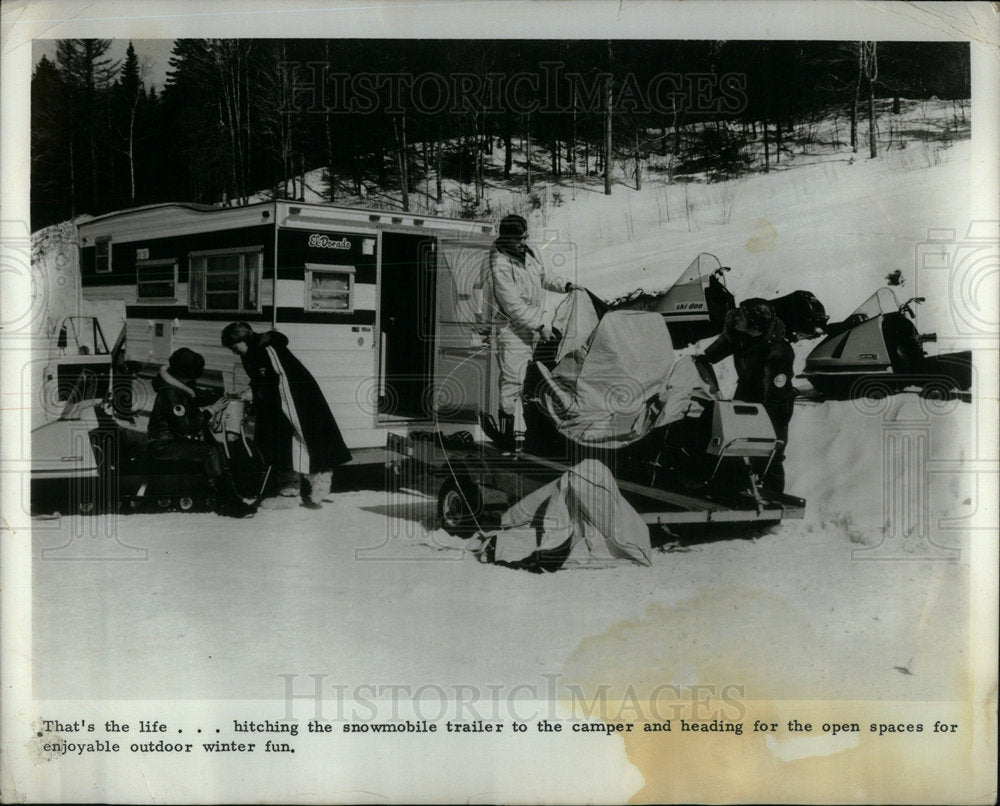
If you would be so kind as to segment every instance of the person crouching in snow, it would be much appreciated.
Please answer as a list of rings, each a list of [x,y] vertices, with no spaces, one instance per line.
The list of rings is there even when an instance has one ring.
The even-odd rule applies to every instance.
[[[762,404],[771,419],[777,439],[783,443],[762,482],[764,486],[777,492],[784,492],[785,478],[783,459],[787,445],[789,424],[793,413],[796,390],[792,384],[794,352],[786,337],[784,324],[767,301],[759,298],[744,300],[736,309],[727,313],[721,335],[698,356],[693,359],[714,365],[732,354],[738,378],[734,399],[745,402]]]
[[[217,401],[218,395],[208,390],[195,387],[194,383],[202,374],[206,362],[201,355],[187,348],[180,348],[171,355],[168,362],[153,379],[152,384],[156,397],[147,427],[147,451],[151,462],[188,462],[200,464],[209,483],[215,489],[218,514],[236,517],[252,516],[255,509],[252,502],[242,499],[236,490],[220,446],[206,438],[205,429],[207,418],[225,406],[225,398]]]
[[[508,450],[515,446],[515,424],[523,428],[522,392],[527,368],[537,341],[549,341],[554,334],[545,320],[545,290],[567,293],[575,286],[561,277],[546,274],[541,262],[527,243],[527,221],[522,217],[511,213],[500,221],[497,238],[489,255],[489,276],[492,298],[488,303],[492,309],[499,374],[499,422],[495,440]]]
[[[299,495],[303,506],[313,509],[319,508],[317,501],[328,491],[333,469],[349,461],[352,457],[318,383],[298,359],[288,350],[288,338],[276,330],[258,334],[245,322],[234,322],[223,329],[221,339],[223,345],[239,356],[249,379],[255,413],[255,442],[274,471],[279,485],[290,478],[297,489],[286,487],[280,492],[284,495]]]

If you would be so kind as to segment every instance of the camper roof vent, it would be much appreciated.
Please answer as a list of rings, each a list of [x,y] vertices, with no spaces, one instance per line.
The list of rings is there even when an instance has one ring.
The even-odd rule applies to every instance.
[[[290,215],[299,215],[303,212],[301,207],[294,206],[289,208]]]
[[[492,229],[492,225],[483,225],[481,228],[482,232],[487,233],[491,233]]]
[[[421,226],[425,223],[423,219],[413,219],[413,225],[416,226]]]
[[[381,220],[381,215],[372,214],[368,216],[369,221],[373,222],[377,222]]]
[[[403,222],[403,218],[401,217],[392,217],[390,221],[394,224],[402,224]]]

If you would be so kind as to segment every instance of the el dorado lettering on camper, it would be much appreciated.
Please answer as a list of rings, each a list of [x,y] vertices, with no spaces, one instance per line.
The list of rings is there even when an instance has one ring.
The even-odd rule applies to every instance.
[[[309,236],[308,243],[308,247],[344,250],[349,250],[351,247],[351,242],[345,237],[335,240],[324,234],[314,233]]]

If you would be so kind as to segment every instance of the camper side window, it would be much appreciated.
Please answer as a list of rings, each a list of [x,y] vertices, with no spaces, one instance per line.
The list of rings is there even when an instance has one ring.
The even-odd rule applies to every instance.
[[[306,311],[353,313],[354,266],[327,266],[307,263],[305,274],[305,297],[304,306]]]
[[[176,285],[177,261],[169,258],[168,260],[146,260],[137,262],[137,297],[138,301],[151,300],[159,301],[176,299]]]
[[[189,310],[247,313],[260,311],[260,287],[262,263],[262,248],[256,247],[249,250],[217,250],[190,254]]]
[[[110,273],[112,268],[111,263],[111,240],[110,236],[103,236],[97,238],[95,242],[95,273]]]

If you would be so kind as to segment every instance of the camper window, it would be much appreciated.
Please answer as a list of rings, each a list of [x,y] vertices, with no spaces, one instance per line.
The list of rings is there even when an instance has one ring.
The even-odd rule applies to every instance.
[[[316,311],[352,313],[353,309],[354,266],[326,266],[307,263],[305,274],[305,310]]]
[[[236,250],[217,250],[209,252],[191,253],[190,258],[190,290],[189,309],[198,311],[251,312],[260,312],[260,278],[262,266],[262,247],[250,249]]]
[[[169,258],[168,260],[145,260],[137,262],[137,297],[138,301],[151,300],[159,301],[176,299],[176,285],[177,261]]]
[[[112,268],[111,263],[111,240],[110,236],[101,236],[96,239],[95,244],[95,273],[110,273]]]

